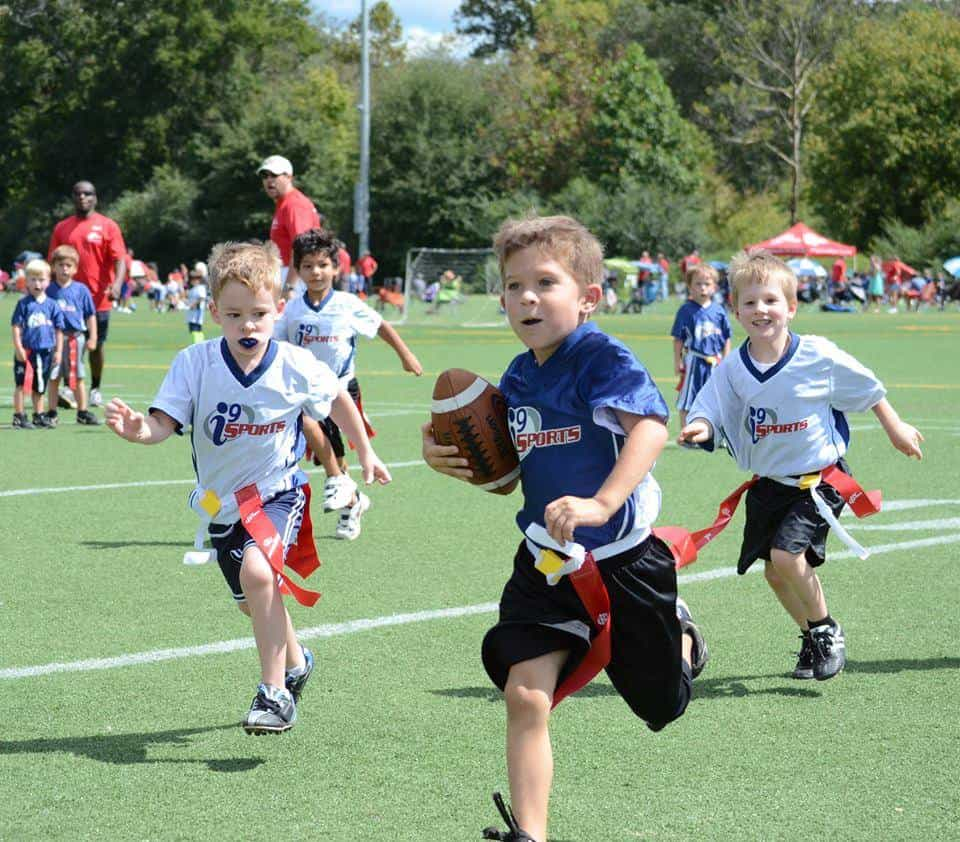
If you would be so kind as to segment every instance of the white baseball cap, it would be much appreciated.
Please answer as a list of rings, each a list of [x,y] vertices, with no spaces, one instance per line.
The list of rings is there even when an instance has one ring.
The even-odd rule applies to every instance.
[[[260,165],[257,170],[258,175],[266,172],[275,175],[280,175],[284,174],[292,176],[293,172],[292,164],[287,158],[277,155],[272,155],[265,159]]]

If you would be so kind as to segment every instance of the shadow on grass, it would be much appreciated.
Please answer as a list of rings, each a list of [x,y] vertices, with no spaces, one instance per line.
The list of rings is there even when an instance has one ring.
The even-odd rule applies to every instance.
[[[869,661],[848,660],[844,670],[851,673],[876,674],[888,674],[904,672],[954,669],[960,669],[960,658],[944,656],[943,657],[922,659],[900,659]]]
[[[98,734],[93,736],[12,741],[0,740],[0,755],[67,753],[101,762],[120,765],[165,763],[204,764],[212,772],[240,772],[249,771],[263,764],[264,760],[258,757],[214,759],[184,758],[152,758],[147,755],[148,748],[157,745],[190,746],[190,736],[210,732],[237,729],[236,722],[225,725],[147,733],[134,733],[111,735]]]
[[[434,695],[451,698],[473,698],[480,699],[490,702],[497,702],[502,701],[503,695],[499,690],[492,687],[470,687],[437,689],[429,691]],[[616,690],[608,684],[596,683],[591,683],[577,692],[571,699],[599,697],[615,697],[619,696]]]
[[[100,550],[105,549],[117,549],[131,547],[164,547],[168,546],[184,548],[192,548],[189,542],[183,540],[175,541],[107,541],[96,540],[92,541],[82,541],[78,543],[82,546]]]

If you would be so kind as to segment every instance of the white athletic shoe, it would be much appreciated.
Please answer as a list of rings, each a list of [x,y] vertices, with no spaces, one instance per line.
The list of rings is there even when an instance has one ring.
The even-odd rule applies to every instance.
[[[357,488],[356,483],[346,474],[327,477],[323,492],[323,508],[324,512],[334,511],[350,507],[352,501]]]
[[[90,393],[89,400],[89,405],[92,407],[99,407],[103,405],[102,396],[100,390],[96,388],[93,388]]]
[[[369,509],[371,502],[367,495],[358,491],[357,500],[353,505],[343,509],[340,514],[335,534],[339,538],[347,540],[355,540],[360,534],[361,530],[360,521],[363,514]]]

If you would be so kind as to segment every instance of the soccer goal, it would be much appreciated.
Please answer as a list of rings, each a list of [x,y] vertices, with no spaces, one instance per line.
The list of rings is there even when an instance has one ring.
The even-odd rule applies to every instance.
[[[500,285],[499,269],[492,248],[452,249],[419,247],[408,250],[401,298],[396,298],[400,312],[391,320],[397,323],[442,324],[476,327],[501,326],[505,321],[499,305]]]

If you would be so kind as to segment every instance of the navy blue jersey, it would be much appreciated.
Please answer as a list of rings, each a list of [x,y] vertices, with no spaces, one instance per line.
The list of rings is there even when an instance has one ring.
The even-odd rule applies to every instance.
[[[25,348],[35,350],[53,349],[56,344],[56,329],[63,330],[64,320],[58,303],[47,296],[43,301],[39,301],[27,294],[16,304],[10,324],[21,327],[21,342]]]
[[[670,335],[680,340],[686,351],[691,351],[701,356],[714,357],[722,354],[726,343],[732,336],[731,326],[723,305],[713,303],[703,306],[689,299],[678,309]]]
[[[47,290],[47,296],[57,302],[63,315],[65,331],[72,333],[85,331],[86,320],[96,313],[91,293],[83,283],[73,282],[63,288],[57,283],[52,281]]]
[[[530,350],[514,359],[499,383],[507,403],[511,435],[521,460],[521,476],[524,504],[516,519],[520,529],[526,531],[531,524],[543,525],[545,506],[565,494],[588,498],[594,496],[612,471],[626,436],[613,410],[620,410],[639,416],[655,416],[666,421],[669,409],[650,375],[626,346],[604,333],[589,321],[572,332],[541,367]],[[577,527],[574,540],[591,550],[627,539],[633,542],[644,539],[659,511],[660,490],[651,473],[647,475],[621,508],[601,527]]]

